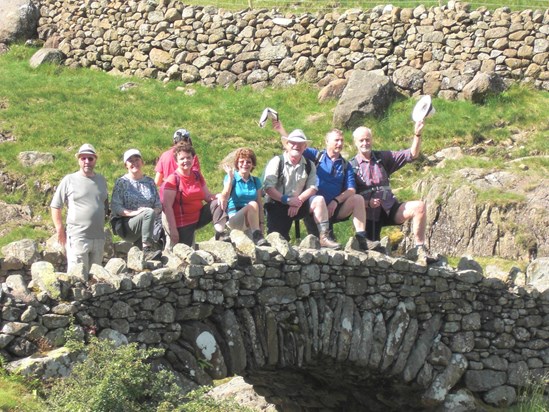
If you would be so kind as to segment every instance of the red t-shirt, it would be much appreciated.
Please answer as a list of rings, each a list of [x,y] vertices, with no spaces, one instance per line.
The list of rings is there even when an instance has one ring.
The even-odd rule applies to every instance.
[[[177,180],[176,173],[179,177],[179,187],[177,191],[175,199],[172,206],[174,211],[176,225],[178,228],[198,222],[205,195],[204,189],[205,181],[202,175],[198,172],[192,170],[190,176],[185,176],[176,171],[165,180],[164,187],[167,190],[176,190]]]
[[[155,167],[155,171],[162,174],[165,183],[167,178],[173,174],[177,168],[177,164],[173,156],[174,146],[161,155]],[[195,155],[192,162],[191,170],[196,171],[200,173],[200,164],[197,156]],[[163,196],[164,183],[161,183],[159,190],[160,199],[162,200]]]

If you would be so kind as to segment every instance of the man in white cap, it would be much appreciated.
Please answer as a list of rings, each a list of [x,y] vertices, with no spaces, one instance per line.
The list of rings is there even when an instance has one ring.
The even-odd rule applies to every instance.
[[[96,149],[90,144],[83,144],[76,154],[79,165],[79,171],[65,176],[57,188],[50,205],[52,218],[56,231],[59,243],[66,248],[67,256],[67,273],[78,263],[83,264],[85,274],[87,274],[92,264],[102,265],[105,240],[104,224],[108,207],[108,195],[106,182],[104,177],[94,171],[97,160]],[[66,228],[62,223],[62,209],[65,204],[67,208]]]
[[[302,130],[296,129],[287,136],[283,136],[282,140],[285,147],[284,155],[273,157],[266,166],[265,174],[264,189],[268,197],[264,207],[267,212],[267,233],[278,232],[289,241],[289,232],[293,221],[303,218],[311,213],[319,231],[320,246],[339,250],[340,245],[331,238],[329,227],[329,213],[324,198],[316,195],[318,189],[316,185],[316,168],[313,162],[304,158],[303,154],[309,142]]]
[[[367,235],[370,240],[379,240],[382,226],[390,225],[400,225],[411,219],[413,224],[413,230],[415,242],[417,248],[418,262],[424,264],[437,260],[430,256],[425,246],[426,214],[425,204],[422,200],[409,201],[400,203],[392,192],[390,185],[390,175],[418,157],[420,153],[422,131],[424,126],[423,120],[415,122],[414,135],[411,148],[398,151],[372,151],[373,142],[372,131],[366,127],[359,127],[353,133],[354,142],[358,152],[350,162],[354,170],[357,188],[357,192],[364,197],[366,208],[368,208],[367,219]]]

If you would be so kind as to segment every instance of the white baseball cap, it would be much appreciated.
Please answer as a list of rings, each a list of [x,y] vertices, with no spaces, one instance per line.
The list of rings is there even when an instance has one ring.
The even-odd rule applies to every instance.
[[[126,163],[130,157],[136,155],[142,158],[142,156],[139,150],[135,149],[130,149],[126,151],[123,156],[124,163]]]

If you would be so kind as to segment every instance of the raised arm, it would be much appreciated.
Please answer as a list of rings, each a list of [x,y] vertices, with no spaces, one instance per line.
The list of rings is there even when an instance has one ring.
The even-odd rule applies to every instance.
[[[272,125],[273,129],[279,133],[281,137],[285,137],[288,135],[283,126],[281,121],[279,120],[274,120],[273,118],[272,123]]]
[[[413,159],[415,159],[419,156],[421,148],[421,139],[422,133],[424,126],[424,121],[415,122],[414,135],[412,143],[411,148],[410,148]]]

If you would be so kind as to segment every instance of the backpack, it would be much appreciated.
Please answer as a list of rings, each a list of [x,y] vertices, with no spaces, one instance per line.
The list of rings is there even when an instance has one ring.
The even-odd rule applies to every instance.
[[[282,154],[278,156],[279,160],[279,163],[277,171],[277,185],[280,183],[283,176],[284,159],[284,155]],[[306,174],[309,175],[312,169],[312,166],[313,162],[305,157],[306,163],[305,167],[306,169]],[[264,181],[265,177],[266,176],[263,176],[262,181]]]

